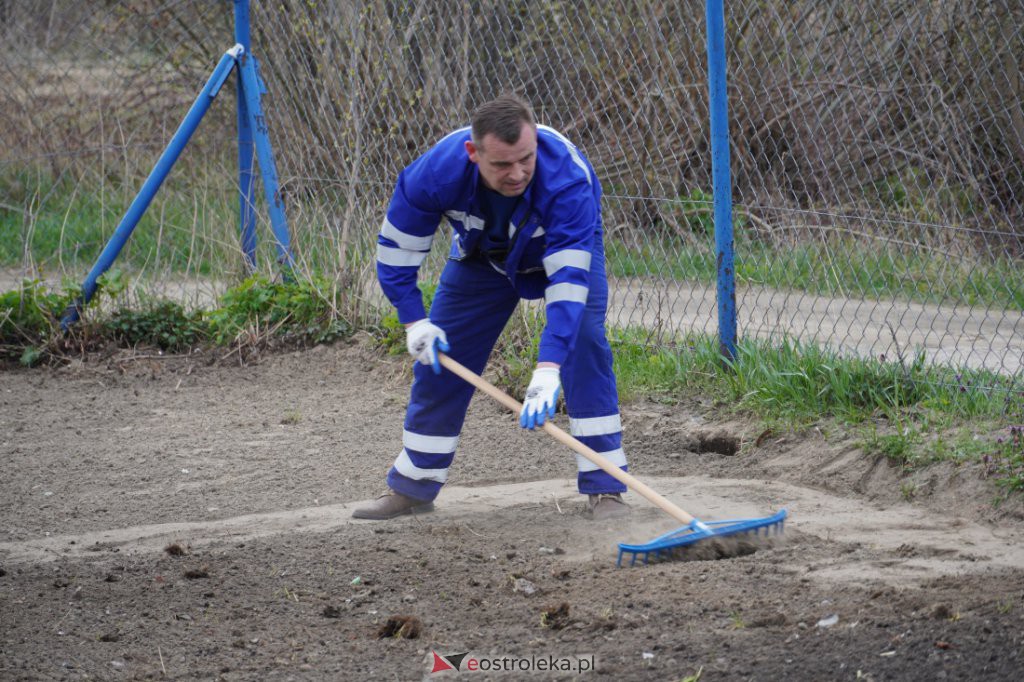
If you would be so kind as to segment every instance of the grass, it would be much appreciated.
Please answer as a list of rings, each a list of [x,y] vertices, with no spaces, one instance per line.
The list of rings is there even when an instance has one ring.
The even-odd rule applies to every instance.
[[[0,265],[20,265],[27,261],[46,272],[83,270],[91,267],[113,233],[142,183],[144,175],[127,182],[105,179],[101,182],[77,179],[68,173],[56,178],[44,170],[14,172],[9,170],[0,173]],[[224,272],[224,264],[237,260],[237,199],[229,191],[212,189],[202,178],[183,171],[169,176],[132,233],[117,262],[123,267],[205,275]]]
[[[618,330],[614,336],[615,368],[623,401],[641,398],[667,402],[698,396],[711,400],[718,414],[740,413],[757,417],[772,431],[799,430],[832,418],[860,434],[862,448],[869,454],[880,454],[908,470],[934,461],[985,462],[989,473],[1011,490],[1024,490],[1024,426],[1019,433],[1006,426],[1008,420],[1024,420],[1024,387],[1016,380],[980,370],[958,370],[926,364],[922,355],[908,361],[857,358],[784,338],[775,340],[741,339],[735,359],[725,363],[719,354],[716,338],[704,335],[690,335],[671,348],[649,348],[644,330]]]

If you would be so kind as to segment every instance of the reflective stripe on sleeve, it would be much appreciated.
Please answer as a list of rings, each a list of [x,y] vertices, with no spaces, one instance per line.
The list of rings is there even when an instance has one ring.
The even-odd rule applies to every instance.
[[[576,284],[566,283],[560,283],[549,286],[545,290],[545,299],[547,304],[559,302],[566,302],[585,303],[589,292],[588,287]]]
[[[414,251],[377,244],[377,261],[382,264],[392,266],[412,266],[419,267],[428,255],[428,253],[423,251]]]
[[[385,218],[380,231],[380,235],[396,243],[401,249],[416,251],[425,251],[430,250],[433,238],[433,235],[423,237],[411,235],[403,232],[389,221]]]
[[[592,255],[589,251],[574,249],[566,249],[552,254],[543,258],[543,262],[546,274],[549,278],[556,272],[565,267],[572,267],[589,271]]]

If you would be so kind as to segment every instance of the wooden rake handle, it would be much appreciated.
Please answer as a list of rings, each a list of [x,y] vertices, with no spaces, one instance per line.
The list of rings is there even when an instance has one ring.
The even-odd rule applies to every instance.
[[[690,524],[695,518],[628,473],[623,471],[598,453],[549,421],[545,421],[543,429],[558,441],[575,451],[640,495],[682,523]],[[522,404],[461,364],[443,353],[438,353],[440,363],[446,368],[517,414],[522,411]]]

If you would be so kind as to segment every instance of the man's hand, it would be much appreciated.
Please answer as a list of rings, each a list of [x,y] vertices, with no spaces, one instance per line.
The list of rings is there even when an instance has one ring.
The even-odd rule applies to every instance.
[[[437,354],[437,350],[447,352],[449,348],[445,333],[441,328],[433,324],[427,317],[407,326],[407,348],[410,354],[420,363],[431,366],[435,374],[440,374],[441,368]]]
[[[535,369],[525,397],[520,418],[521,427],[532,429],[536,426],[542,426],[547,418],[554,417],[560,388],[559,368],[555,365],[541,365]]]

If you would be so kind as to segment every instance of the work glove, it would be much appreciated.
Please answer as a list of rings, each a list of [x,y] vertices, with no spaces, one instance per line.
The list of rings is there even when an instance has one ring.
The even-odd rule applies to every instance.
[[[437,352],[442,351],[447,352],[449,348],[445,332],[439,327],[435,325],[427,318],[423,318],[406,328],[407,340],[407,348],[410,354],[420,363],[431,366],[435,374],[440,374],[441,370]]]
[[[520,423],[522,427],[532,429],[536,426],[543,426],[545,419],[553,417],[555,413],[560,387],[559,369],[552,367],[541,367],[534,370],[524,401],[520,417]]]

